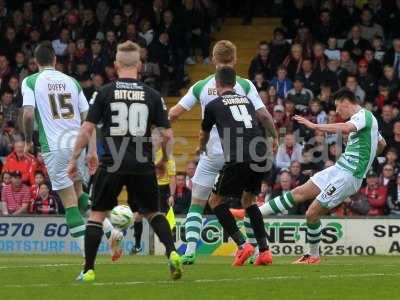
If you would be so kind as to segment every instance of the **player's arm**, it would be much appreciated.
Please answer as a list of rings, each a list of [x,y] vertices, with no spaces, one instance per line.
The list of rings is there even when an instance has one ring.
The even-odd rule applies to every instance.
[[[27,84],[27,79],[24,79],[21,85],[21,90],[23,98],[23,131],[25,138],[26,145],[25,148],[25,152],[28,153],[32,144],[32,140],[34,124],[34,119],[35,107],[36,103],[33,89]]]
[[[180,101],[169,110],[168,117],[171,122],[173,122],[177,120],[181,115],[187,111],[191,110],[198,101],[197,97],[194,95],[193,90],[194,86],[192,86],[188,91],[185,96],[182,97]]]
[[[199,135],[199,145],[197,150],[196,151],[197,154],[202,154],[200,153],[206,152],[206,146],[209,140],[210,136],[210,132],[212,128],[216,123],[216,119],[210,107],[210,105],[207,105],[204,112],[204,117],[201,125],[201,129]]]
[[[293,118],[299,123],[304,125],[309,128],[313,130],[319,130],[325,132],[332,133],[336,133],[341,132],[345,134],[347,134],[351,132],[355,132],[359,130],[354,123],[350,122],[343,123],[321,124],[316,124],[308,120],[303,117],[296,115]]]
[[[387,144],[385,140],[379,132],[378,140],[378,144],[377,149],[376,156],[378,156],[383,153],[384,149],[386,148]]]
[[[162,160],[165,164],[172,156],[173,152],[173,132],[168,118],[167,109],[166,105],[163,99],[158,94],[154,94],[155,103],[154,110],[155,114],[154,115],[153,125],[155,125],[159,131],[162,139],[161,145],[162,155]]]

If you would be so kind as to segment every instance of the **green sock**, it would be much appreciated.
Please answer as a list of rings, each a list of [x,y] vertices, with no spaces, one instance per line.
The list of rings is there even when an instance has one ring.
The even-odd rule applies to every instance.
[[[263,216],[265,216],[275,214],[282,213],[288,210],[294,206],[295,202],[293,196],[290,191],[280,196],[276,197],[266,202],[266,203],[259,207],[260,210]]]
[[[255,237],[253,229],[251,225],[249,217],[248,217],[246,213],[243,223],[245,228],[246,238],[246,242],[252,244],[253,246],[257,246],[257,241]]]
[[[200,235],[202,226],[202,214],[204,210],[204,207],[200,205],[192,204],[189,209],[186,219],[185,224],[185,233],[187,244],[185,255],[190,255],[195,253],[197,245],[198,240],[200,239]]]
[[[319,222],[313,224],[309,223],[307,223],[307,241],[309,244],[310,249],[310,253],[309,254],[313,256],[319,256],[319,245],[321,236],[322,226],[321,221],[317,221]]]
[[[85,228],[86,228],[84,220],[80,213],[79,209],[75,206],[76,207],[70,207],[66,209],[66,215],[65,213],[66,222],[70,232],[71,236],[76,239],[81,250],[83,254],[84,252],[84,240]]]
[[[88,208],[89,202],[89,195],[86,193],[84,191],[78,199],[78,206],[81,213],[83,215],[85,214]]]

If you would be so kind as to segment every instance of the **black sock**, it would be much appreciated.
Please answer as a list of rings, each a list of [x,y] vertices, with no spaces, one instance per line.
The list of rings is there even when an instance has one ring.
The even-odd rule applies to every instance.
[[[141,246],[141,238],[143,230],[143,221],[138,221],[140,222],[134,222],[134,232],[135,244],[135,248],[140,248]]]
[[[94,266],[97,253],[103,234],[103,227],[102,223],[92,221],[88,221],[86,226],[85,237],[85,262],[84,273],[91,269],[94,269]]]
[[[258,245],[260,253],[261,252],[268,250],[269,248],[267,244],[265,227],[264,224],[262,215],[257,205],[254,204],[247,208],[246,212],[250,220],[251,225],[253,229],[255,238],[256,238]]]
[[[176,250],[175,247],[169,223],[168,222],[164,215],[160,214],[157,214],[151,219],[150,223],[154,231],[157,235],[160,241],[164,244],[166,251],[166,256],[169,258],[171,252]]]
[[[243,235],[240,231],[237,225],[234,217],[230,211],[229,212],[228,206],[224,203],[221,204],[214,208],[214,212],[223,228],[232,238],[239,247],[243,245],[245,243],[245,239]]]

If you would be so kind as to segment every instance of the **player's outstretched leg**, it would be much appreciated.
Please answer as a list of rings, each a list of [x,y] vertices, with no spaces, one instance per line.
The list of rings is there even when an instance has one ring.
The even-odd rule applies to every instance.
[[[239,229],[237,225],[234,217],[226,204],[222,202],[222,198],[218,196],[213,194],[210,199],[210,205],[218,219],[221,225],[234,241],[238,247],[233,264],[235,266],[242,266],[249,257],[253,255],[254,251],[254,247],[250,244],[246,243],[245,237],[244,236]]]
[[[322,229],[323,228],[320,220],[321,216],[322,216],[328,212],[328,209],[321,207],[320,203],[316,199],[310,206],[306,212],[307,226],[307,233],[306,231],[307,238],[307,242],[309,245],[309,252],[292,263],[297,264],[319,264],[321,260],[320,261],[319,247]]]
[[[154,213],[145,215],[153,229],[156,234],[161,242],[165,247],[166,251],[166,255],[169,261],[168,260],[171,276],[171,278],[174,280],[180,279],[182,276],[182,263],[181,258],[176,251],[171,230],[170,226],[165,216],[161,213],[157,212],[158,213]]]
[[[211,192],[211,188],[207,187],[194,183],[193,182],[192,194],[192,198],[191,205],[188,212],[185,223],[185,234],[187,245],[185,253],[182,257],[183,264],[187,265],[194,264],[196,259],[196,252],[197,244],[200,239],[200,237],[202,226],[202,215],[209,196]]]
[[[106,214],[105,212],[94,212],[92,211],[86,226],[85,239],[85,264],[83,270],[77,278],[78,281],[87,282],[91,282],[95,280],[95,275],[94,270],[95,262],[98,250],[103,234],[103,222],[105,218]]]

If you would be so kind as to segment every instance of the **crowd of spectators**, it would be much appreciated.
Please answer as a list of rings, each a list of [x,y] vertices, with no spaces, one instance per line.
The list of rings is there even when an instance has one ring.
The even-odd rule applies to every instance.
[[[303,183],[311,176],[324,168],[333,165],[346,145],[346,137],[335,134],[327,134],[310,131],[292,120],[293,114],[300,114],[317,123],[332,123],[344,121],[335,113],[334,93],[344,88],[353,91],[360,105],[372,111],[378,121],[380,132],[389,145],[382,157],[378,157],[358,194],[346,200],[344,204],[331,213],[335,215],[361,215],[376,216],[385,215],[400,216],[399,205],[400,179],[398,157],[400,153],[400,26],[400,1],[365,0],[317,1],[294,0],[284,2],[282,27],[274,29],[272,41],[260,41],[257,56],[253,58],[249,66],[248,75],[255,85],[264,103],[274,118],[281,137],[281,142],[276,155],[274,169],[266,178],[259,197],[266,200]],[[289,214],[304,214],[308,204],[293,209]]]

